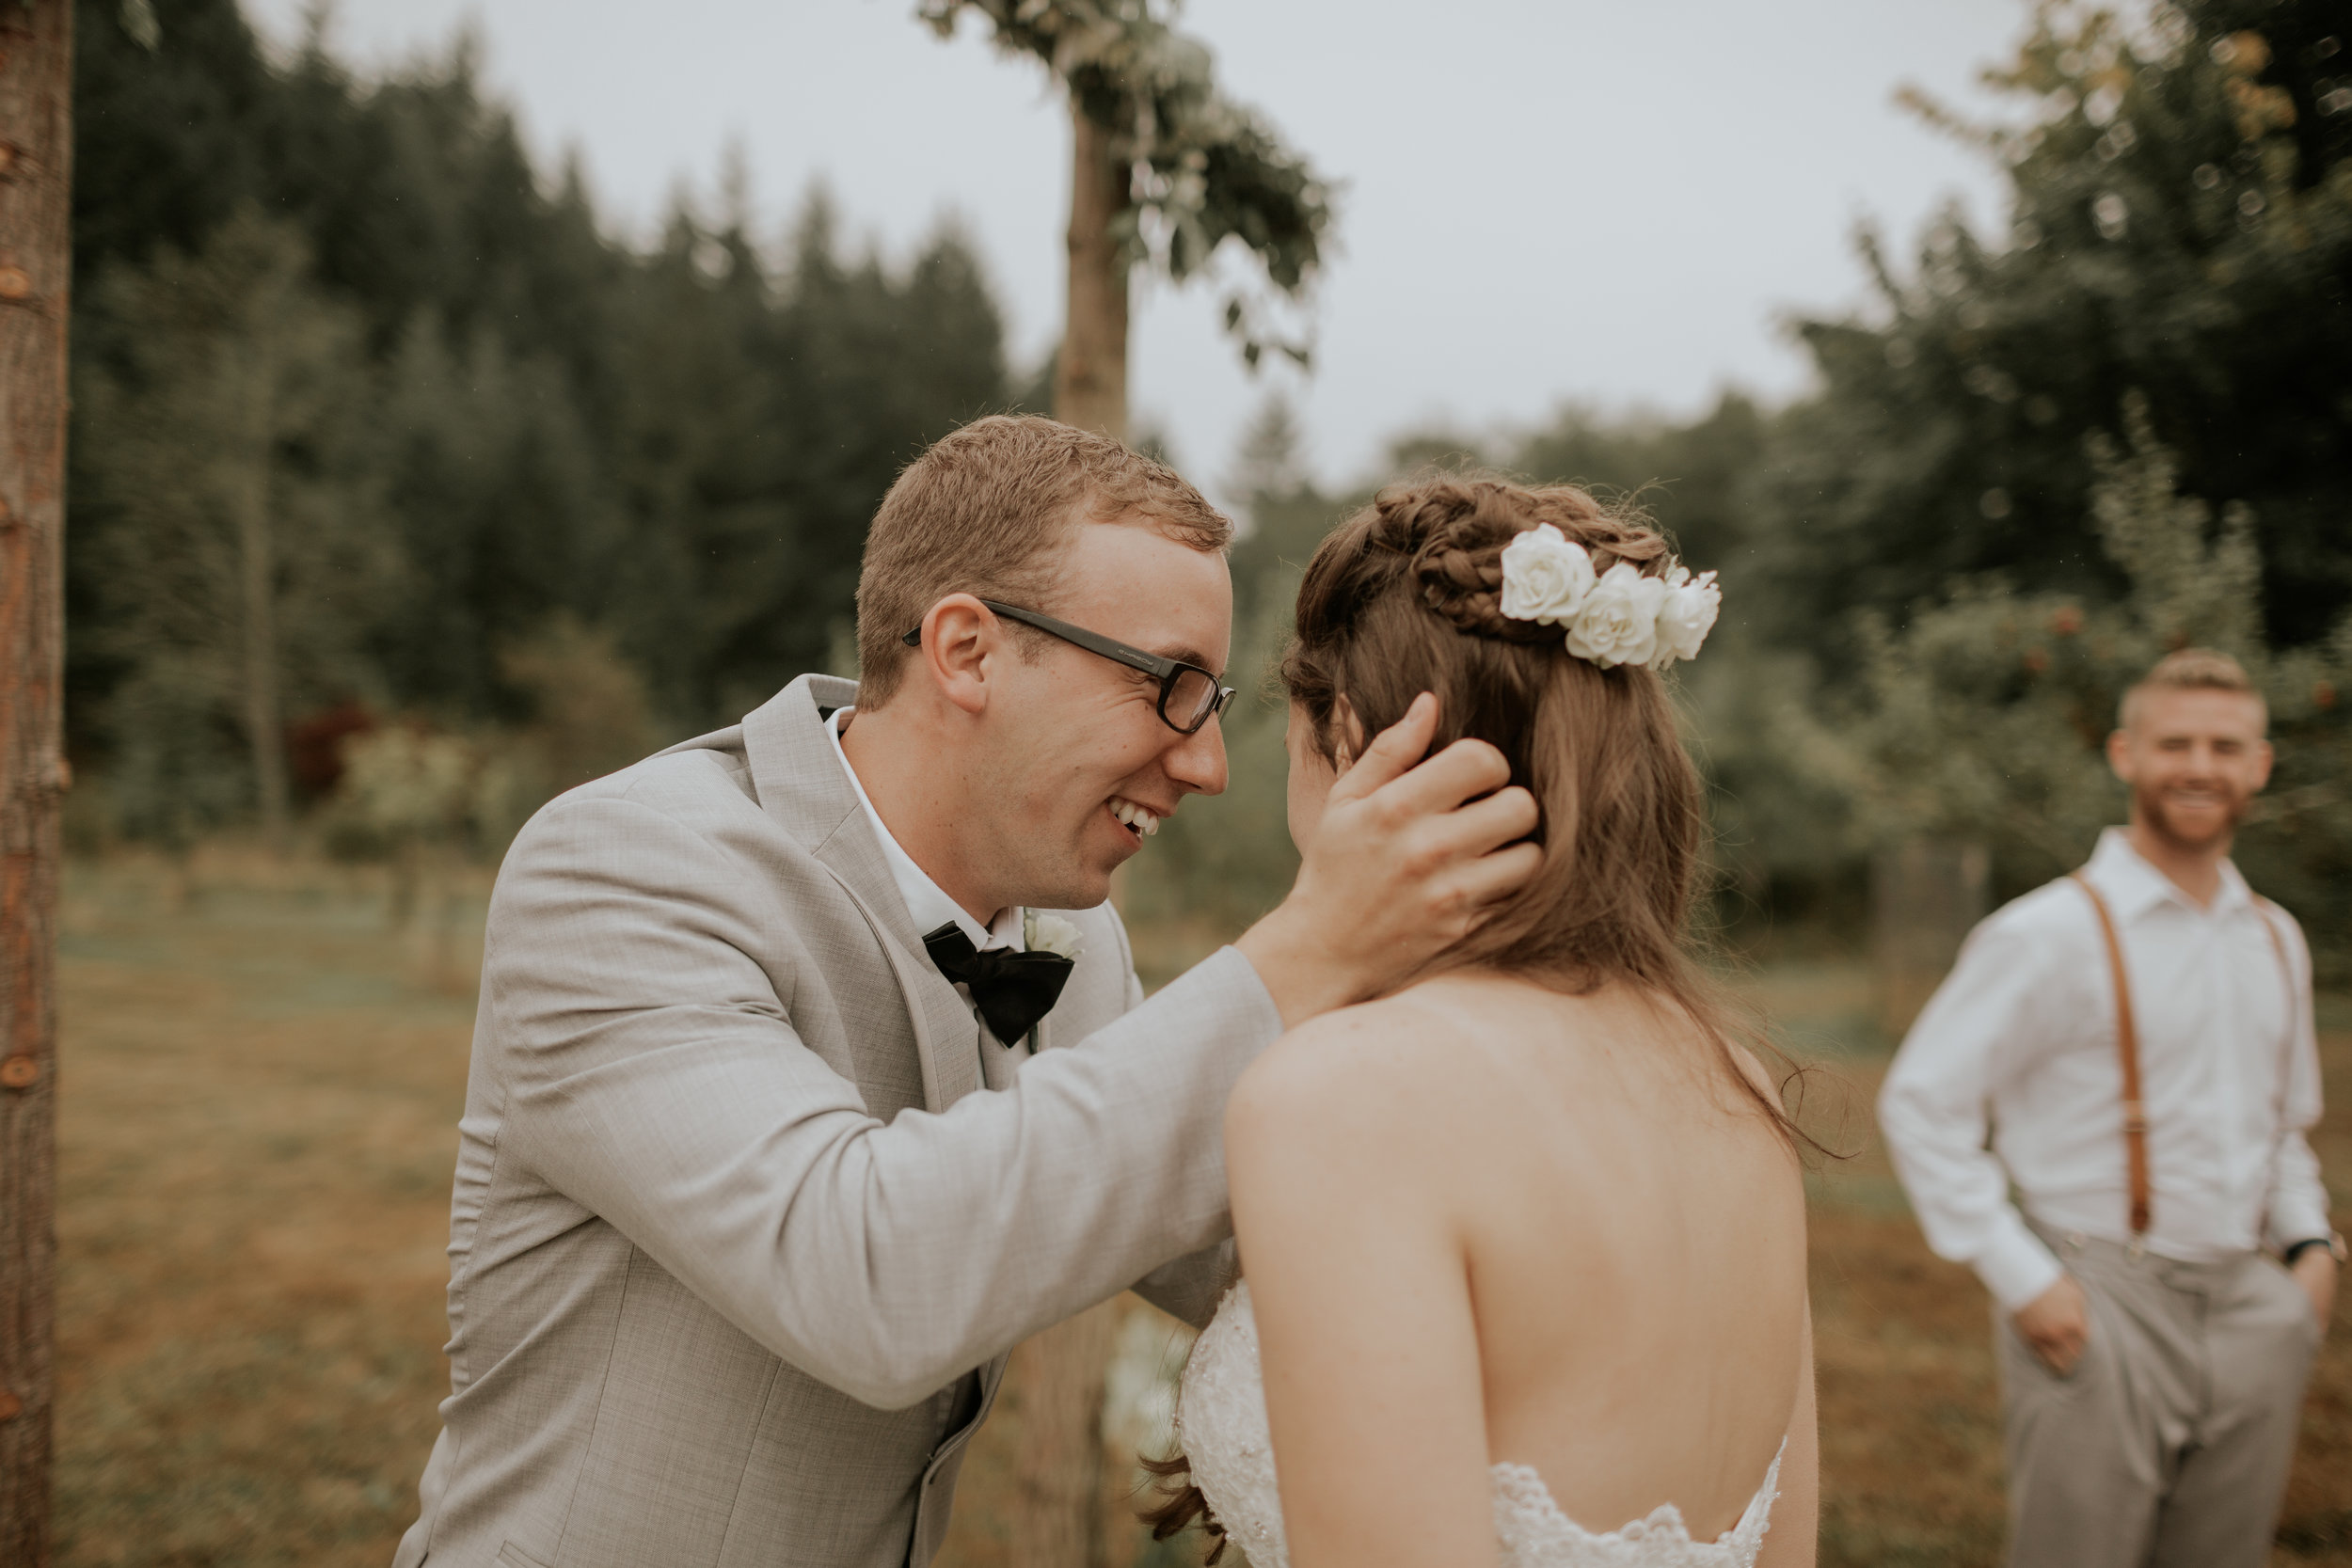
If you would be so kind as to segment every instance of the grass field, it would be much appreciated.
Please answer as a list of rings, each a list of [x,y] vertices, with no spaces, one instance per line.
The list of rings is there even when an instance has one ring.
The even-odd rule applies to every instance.
[[[409,1519],[441,1392],[447,1190],[465,1078],[482,883],[431,895],[421,928],[389,934],[382,886],[370,872],[225,857],[196,863],[185,879],[156,863],[125,858],[70,868],[62,941],[58,1542],[68,1568],[382,1567]],[[1996,1410],[1983,1296],[1969,1275],[1927,1255],[1870,1136],[1867,1110],[1886,1050],[1870,1026],[1867,978],[1851,963],[1770,966],[1756,985],[1795,1046],[1831,1069],[1811,1115],[1847,1114],[1857,1157],[1814,1183],[1814,1285],[1822,1387],[1825,1564],[1960,1565],[1997,1561],[2001,1517]],[[2352,1340],[2342,1310],[2310,1400],[2277,1562],[2352,1564]],[[1018,1431],[1016,1410],[985,1432],[971,1460],[946,1562],[952,1568],[1014,1568],[993,1510]],[[2324,1007],[2331,1111],[2319,1145],[2343,1212],[2352,1183],[2352,1004]],[[1164,1358],[1171,1337],[1140,1316],[1128,1325],[1125,1376]],[[1113,1559],[1177,1561],[1121,1528]],[[1150,1402],[1129,1386],[1120,1398],[1148,1420]]]

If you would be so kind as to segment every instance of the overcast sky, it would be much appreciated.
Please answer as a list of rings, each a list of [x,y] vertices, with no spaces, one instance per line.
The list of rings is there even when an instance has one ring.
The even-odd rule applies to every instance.
[[[1331,480],[1367,475],[1391,436],[1430,422],[1470,430],[1536,421],[1564,400],[1693,413],[1729,383],[1779,398],[1804,387],[1807,368],[1778,325],[1789,309],[1838,308],[1863,297],[1850,235],[1867,217],[1908,245],[1941,203],[1961,198],[1979,219],[2000,216],[1993,171],[1893,105],[1906,81],[1966,106],[1989,106],[1974,78],[2023,33],[2024,0],[1459,0],[1412,6],[1393,0],[1190,0],[1181,23],[1212,43],[1226,89],[1258,107],[1341,188],[1338,252],[1313,301],[1320,358],[1312,377],[1244,375],[1206,291],[1140,285],[1131,361],[1136,423],[1166,432],[1179,461],[1206,482],[1230,469],[1237,433],[1272,384],[1295,388],[1315,468]],[[482,36],[488,86],[511,103],[546,167],[577,148],[609,219],[636,235],[651,230],[680,185],[713,202],[726,146],[740,145],[761,229],[779,237],[813,181],[834,190],[850,232],[899,258],[945,221],[961,224],[983,256],[1008,319],[1010,352],[1025,367],[1058,336],[1068,158],[1064,115],[1034,62],[996,56],[974,31],[944,43],[913,20],[913,0],[339,0],[328,31],[340,53],[373,70],[441,47],[469,22]],[[268,36],[294,37],[306,0],[246,0]]]

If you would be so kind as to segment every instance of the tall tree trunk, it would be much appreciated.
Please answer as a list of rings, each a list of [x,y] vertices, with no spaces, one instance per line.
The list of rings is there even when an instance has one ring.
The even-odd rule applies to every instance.
[[[1040,1334],[1016,1349],[1006,1375],[1020,1421],[1011,1557],[1025,1568],[1104,1568],[1109,1560],[1104,1518],[1108,1505],[1104,1421],[1106,1373],[1115,1338],[1118,1304],[1108,1302]],[[1130,206],[1129,170],[1112,158],[1110,133],[1086,117],[1073,96],[1071,104],[1073,158],[1068,248],[1068,312],[1055,390],[1055,416],[1063,422],[1125,438],[1129,270],[1109,227]]]
[[[61,748],[62,546],[68,308],[70,288],[71,0],[16,0],[0,8],[0,1562],[14,1568],[43,1568],[50,1560],[54,1321],[55,927],[59,850],[57,799],[69,777]]]
[[[246,449],[236,490],[237,527],[241,584],[244,722],[251,752],[264,836],[274,849],[284,847],[289,818],[289,785],[275,619],[275,566],[270,502],[275,388],[265,325],[259,342],[237,346],[240,390],[246,402]]]
[[[1130,207],[1130,171],[1111,156],[1111,133],[1086,117],[1073,95],[1071,102],[1073,162],[1068,255],[1067,319],[1055,388],[1055,417],[1063,422],[1126,439],[1129,268],[1109,231],[1111,224]]]

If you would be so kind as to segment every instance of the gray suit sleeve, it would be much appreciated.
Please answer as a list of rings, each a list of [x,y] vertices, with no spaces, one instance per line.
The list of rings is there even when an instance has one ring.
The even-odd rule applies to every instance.
[[[857,1090],[802,1043],[789,1020],[792,1001],[748,954],[772,939],[739,860],[660,811],[623,797],[581,797],[543,811],[512,852],[492,912],[484,994],[506,1101],[499,1158],[512,1160],[610,1223],[744,1332],[791,1364],[866,1402],[890,1409],[914,1403],[1041,1328],[1231,1235],[1220,1146],[1223,1103],[1234,1078],[1279,1031],[1279,1015],[1245,958],[1226,949],[1075,1049],[1050,1052],[1026,1066],[1011,1089],[968,1096],[941,1115],[910,1109],[885,1123],[866,1113]]]
[[[1196,1329],[1206,1329],[1224,1293],[1239,1277],[1238,1251],[1231,1237],[1213,1246],[1177,1259],[1151,1273],[1131,1287],[1138,1296]]]

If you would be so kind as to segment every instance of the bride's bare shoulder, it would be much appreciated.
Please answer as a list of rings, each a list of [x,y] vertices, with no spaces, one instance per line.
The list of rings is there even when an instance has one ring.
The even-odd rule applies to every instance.
[[[1241,1077],[1229,1101],[1228,1136],[1248,1137],[1254,1129],[1355,1144],[1367,1137],[1385,1141],[1392,1151],[1418,1140],[1412,1134],[1445,1131],[1456,1115],[1477,1117],[1491,1112],[1491,1096],[1509,1090],[1509,1064],[1495,1059],[1497,1010],[1511,1005],[1493,982],[1447,976],[1384,999],[1327,1013],[1285,1034]]]
[[[1434,1021],[1422,1018],[1406,997],[1343,1008],[1289,1031],[1244,1072],[1229,1097],[1224,1124],[1227,1165],[1246,1249],[1287,1219],[1308,1233],[1369,1203],[1401,1224],[1402,1208],[1425,1208],[1427,1175],[1459,1141],[1456,1131],[1476,1117],[1457,1074],[1446,1071],[1432,1048]]]

